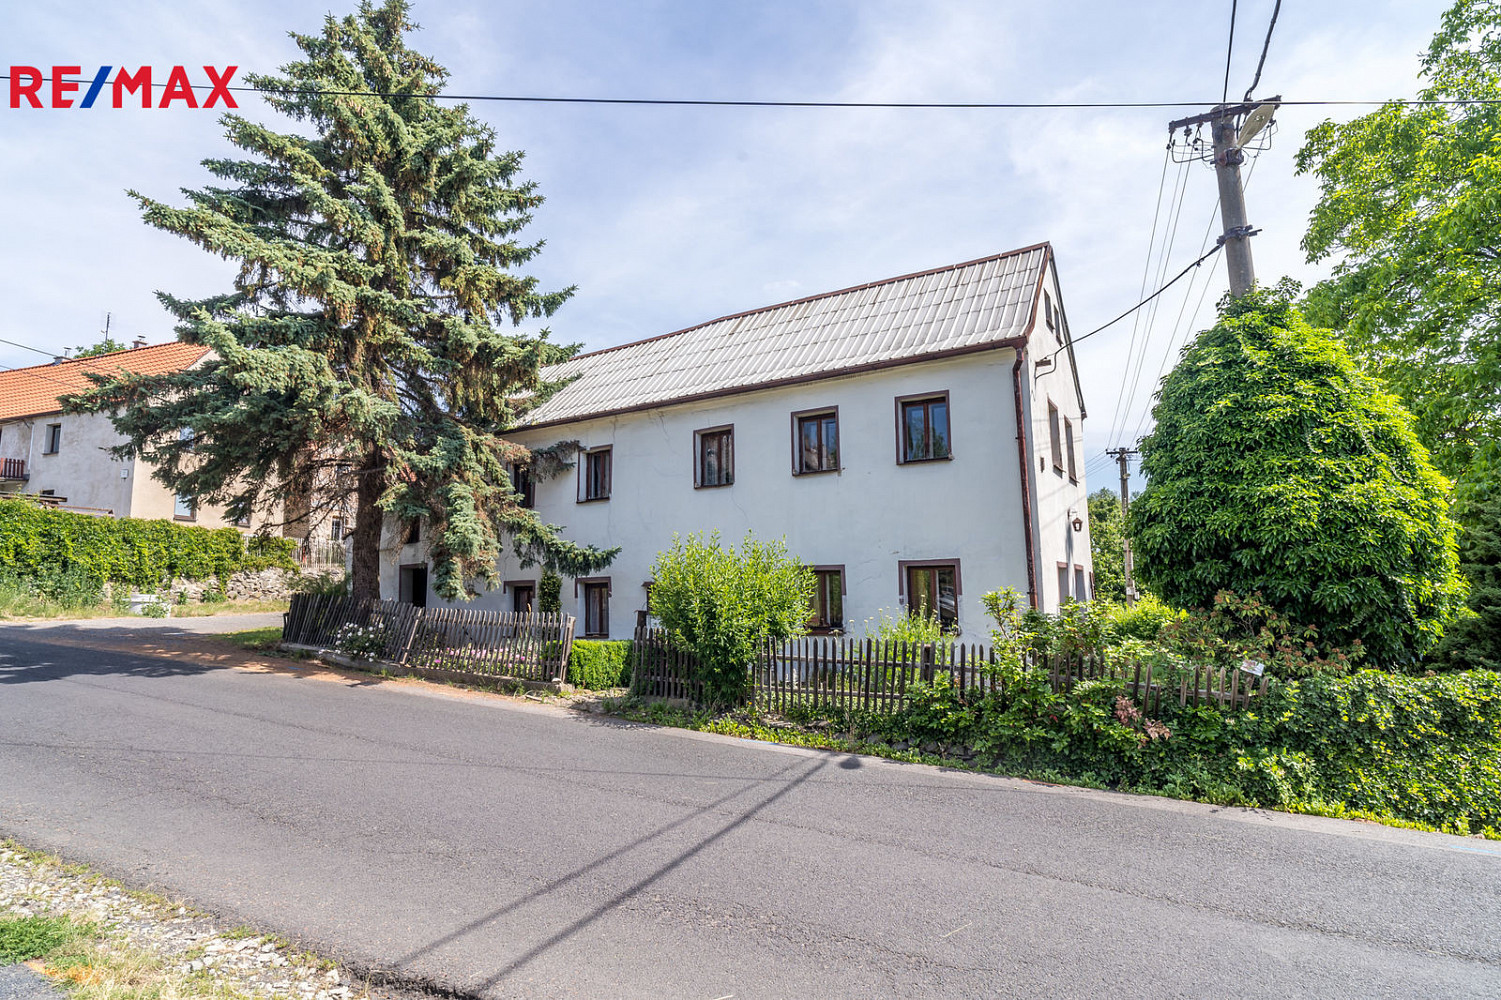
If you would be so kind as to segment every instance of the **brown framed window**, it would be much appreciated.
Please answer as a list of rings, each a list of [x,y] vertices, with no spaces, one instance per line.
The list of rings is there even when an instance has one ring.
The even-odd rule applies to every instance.
[[[1068,479],[1074,483],[1078,483],[1075,447],[1072,424],[1069,418],[1063,417],[1063,425],[1064,441],[1066,452]]]
[[[1060,414],[1056,405],[1049,401],[1048,406],[1049,433],[1052,463],[1055,471],[1062,473],[1063,469],[1063,456],[1060,423]]]
[[[695,487],[702,488],[728,486],[734,484],[734,464],[733,425],[695,431]]]
[[[588,502],[608,499],[611,493],[612,483],[612,447],[606,446],[585,452],[579,464],[579,485],[578,502]]]
[[[794,473],[799,475],[820,472],[837,471],[840,467],[838,423],[838,414],[836,408],[831,410],[802,412],[793,414],[793,425]]]
[[[936,613],[944,629],[956,629],[958,625],[958,604],[961,583],[959,561],[905,561],[900,564],[905,606],[910,613],[930,616]]]
[[[1088,592],[1086,588],[1086,578],[1084,566],[1075,564],[1074,569],[1074,588],[1073,595],[1075,599],[1082,602],[1088,599]]]
[[[511,482],[513,491],[517,497],[517,501],[522,508],[531,509],[535,508],[535,484],[530,468],[518,465],[511,467]]]
[[[812,568],[817,583],[807,624],[811,632],[840,632],[843,628],[843,598],[845,591],[844,566],[817,566]]]
[[[196,519],[196,498],[185,494],[177,494],[174,501],[174,520],[192,521]]]
[[[45,441],[43,455],[57,454],[60,450],[62,434],[62,424],[49,424],[46,428]]]
[[[585,578],[576,581],[583,611],[584,637],[602,638],[609,636],[609,612],[610,582],[609,578]]]
[[[1044,315],[1047,328],[1055,334],[1055,339],[1062,343],[1061,329],[1062,325],[1061,310],[1056,309],[1051,296],[1048,291],[1044,290],[1043,295]]]
[[[1060,604],[1069,601],[1073,596],[1070,590],[1070,568],[1068,564],[1059,562],[1057,566],[1059,594],[1059,598]]]
[[[900,463],[907,463],[947,459],[952,457],[948,392],[940,394],[899,398],[897,402],[898,420],[898,457]]]
[[[421,517],[408,519],[405,533],[404,544],[415,544],[421,542]]]

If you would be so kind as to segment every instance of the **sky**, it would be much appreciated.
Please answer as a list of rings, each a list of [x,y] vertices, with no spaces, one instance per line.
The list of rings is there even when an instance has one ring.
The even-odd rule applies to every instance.
[[[546,290],[576,286],[576,295],[546,324],[555,340],[594,349],[667,332],[739,311],[1047,241],[1054,246],[1070,327],[1077,338],[1119,314],[1197,257],[1219,231],[1213,170],[1205,164],[1163,165],[1168,121],[1199,109],[928,110],[691,108],[475,102],[471,111],[497,131],[502,148],[525,150],[523,175],[547,198],[524,235],[547,245],[527,269]],[[745,3],[680,0],[553,0],[549,3],[415,1],[413,45],[450,69],[453,94],[860,101],[1217,102],[1224,91],[1231,0],[1022,3],[1009,0],[767,0]],[[155,292],[193,298],[227,290],[234,266],[142,223],[129,189],[172,203],[210,180],[200,160],[233,154],[215,110],[110,108],[0,110],[0,337],[37,350],[0,343],[0,366],[22,366],[99,339],[107,314],[114,339],[164,342],[175,335]],[[299,55],[287,32],[318,32],[324,13],[348,14],[355,0],[327,6],[292,1],[51,3],[0,8],[7,64],[111,66],[232,65],[268,73]],[[1255,95],[1305,100],[1380,100],[1416,94],[1420,58],[1446,4],[1424,0],[1285,0]],[[1207,326],[1227,283],[1219,256],[1161,296],[1157,306],[1078,345],[1090,487],[1117,482],[1103,451],[1149,431],[1152,393],[1191,331]],[[1285,107],[1267,150],[1258,154],[1245,187],[1258,280],[1319,280],[1329,265],[1309,265],[1298,247],[1318,186],[1293,168],[1303,134],[1322,119],[1349,120],[1369,107]],[[1238,98],[1251,83],[1275,0],[1239,0],[1228,91]],[[270,123],[278,118],[253,95],[239,95],[242,115]]]

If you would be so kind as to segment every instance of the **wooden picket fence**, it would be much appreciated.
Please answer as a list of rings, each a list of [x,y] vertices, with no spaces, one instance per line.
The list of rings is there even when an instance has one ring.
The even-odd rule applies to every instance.
[[[377,601],[347,597],[295,594],[284,620],[283,641],[336,650],[341,630],[347,627],[371,629],[385,642],[378,660],[415,669],[498,678],[564,683],[575,626],[575,617],[556,613],[514,613],[451,608],[423,608],[394,601]]]
[[[931,644],[824,637],[808,637],[768,645],[750,666],[751,702],[757,708],[783,715],[794,708],[816,711],[838,710],[892,713],[908,705],[910,686],[945,675],[964,699],[1004,693],[993,650],[981,644]],[[1265,691],[1269,679],[1228,667],[1165,670],[1137,661],[1111,662],[1098,653],[1072,656],[1055,655],[1028,662],[1028,670],[1045,671],[1052,690],[1059,692],[1088,679],[1112,677],[1123,682],[1126,693],[1149,715],[1172,699],[1180,705],[1214,704],[1227,711],[1243,708]],[[635,638],[632,692],[644,696],[701,702],[702,687],[693,655],[671,644],[660,630],[638,629]]]

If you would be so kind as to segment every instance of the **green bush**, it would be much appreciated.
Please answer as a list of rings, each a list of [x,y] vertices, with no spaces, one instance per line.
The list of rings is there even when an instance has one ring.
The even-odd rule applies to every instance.
[[[1257,595],[1280,614],[1318,630],[1319,642],[1346,648],[1361,640],[1375,665],[1408,667],[1435,645],[1462,607],[1467,586],[1458,571],[1455,523],[1448,513],[1450,485],[1434,468],[1399,401],[1357,368],[1338,339],[1305,323],[1285,291],[1256,291],[1229,303],[1215,327],[1200,333],[1165,382],[1154,412],[1156,427],[1142,443],[1142,470],[1149,484],[1131,508],[1131,533],[1140,576],[1156,594],[1175,606],[1207,609],[1220,591]]]
[[[538,602],[538,611],[542,613],[557,613],[561,611],[561,578],[555,573],[550,570],[544,570],[539,583]]]
[[[890,740],[973,748],[981,762],[1011,773],[1050,773],[1087,783],[1216,802],[1342,816],[1369,816],[1423,825],[1456,834],[1501,837],[1501,674],[1480,670],[1416,678],[1368,669],[1345,675],[1323,674],[1270,686],[1262,702],[1230,714],[1209,706],[1181,707],[1171,698],[1149,719],[1127,696],[1122,680],[1088,680],[1056,694],[1042,671],[1019,669],[1013,661],[1000,665],[1006,693],[965,701],[942,674],[932,685],[917,684],[903,712],[864,720],[864,726]]]
[[[235,528],[212,529],[137,518],[101,518],[46,508],[28,501],[0,499],[0,569],[37,581],[38,588],[77,592],[88,587],[101,592],[104,581],[150,590],[175,577],[190,580],[224,579],[241,571],[276,566],[295,571],[291,553],[295,540],[255,536],[247,542]]]
[[[757,542],[749,533],[738,551],[721,546],[717,532],[707,537],[700,534],[674,538],[672,548],[660,553],[654,565],[649,607],[672,642],[692,652],[699,664],[705,700],[711,705],[739,705],[748,695],[751,661],[767,642],[787,639],[804,633],[815,586],[814,574],[787,553],[785,542]]]
[[[568,683],[590,690],[605,690],[629,685],[634,644],[629,640],[589,640],[575,639],[571,647],[568,666]]]

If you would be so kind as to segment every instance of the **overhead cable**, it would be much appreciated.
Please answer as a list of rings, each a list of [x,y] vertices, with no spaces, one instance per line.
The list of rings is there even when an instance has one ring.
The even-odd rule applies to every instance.
[[[1221,250],[1224,245],[1218,244],[1206,253],[1191,263],[1166,283],[1145,299],[1139,302],[1106,323],[1078,337],[1071,338],[1064,347],[1038,359],[1038,364],[1050,360],[1069,347],[1102,332],[1151,302],[1195,268],[1201,265]]]
[[[1271,16],[1264,43],[1253,81],[1246,91],[1243,101],[1248,103],[1251,99],[1251,95],[1260,82],[1272,35],[1280,12],[1281,0],[1276,0],[1273,12]]]
[[[1223,92],[1221,104],[1228,103],[1228,88],[1233,50],[1236,16],[1238,0],[1232,0],[1232,5],[1229,34],[1229,40],[1227,46],[1227,50]]]
[[[778,108],[889,109],[1065,110],[1114,109],[1211,108],[1224,102],[1190,100],[1156,101],[1051,102],[1045,101],[967,102],[777,100],[589,97],[490,94],[422,93],[368,90],[337,90],[318,88],[272,88],[237,86],[219,88],[206,84],[189,84],[192,90],[222,90],[287,97],[303,95],[397,98],[420,98],[436,100],[558,104]],[[1493,98],[1309,100],[1284,99],[1277,102],[1283,106],[1380,106],[1392,103],[1415,105],[1478,105],[1501,104],[1501,96]],[[64,80],[88,83],[90,78],[65,76]],[[50,77],[40,76],[40,82],[49,83]],[[0,74],[0,79],[9,80],[11,74]]]

